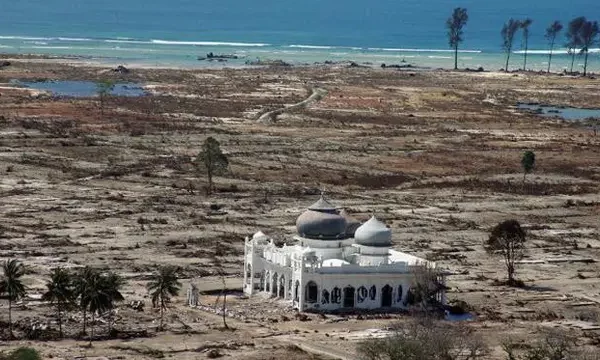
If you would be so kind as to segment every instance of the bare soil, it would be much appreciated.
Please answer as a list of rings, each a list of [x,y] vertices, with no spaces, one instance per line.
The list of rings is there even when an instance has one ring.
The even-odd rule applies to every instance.
[[[217,241],[224,245],[229,288],[236,289],[241,285],[244,238],[259,230],[282,242],[293,234],[295,219],[323,188],[334,202],[364,221],[373,211],[393,228],[394,248],[434,260],[451,271],[449,299],[467,301],[477,318],[469,324],[484,336],[492,351],[490,358],[501,359],[500,343],[508,337],[530,342],[540,327],[560,327],[578,335],[581,346],[600,345],[600,271],[597,261],[600,250],[600,138],[587,126],[515,111],[517,101],[600,109],[599,83],[596,79],[526,73],[416,72],[336,66],[285,68],[202,70],[134,69],[123,75],[109,69],[39,61],[18,60],[0,70],[0,204],[3,216],[0,226],[0,260],[16,258],[27,264],[29,296],[13,310],[18,340],[0,342],[0,351],[23,345],[34,345],[47,358],[63,359],[105,357],[109,359],[203,359],[215,347],[225,358],[266,359],[316,359],[330,357],[355,359],[354,344],[406,315],[299,316],[277,300],[229,295],[228,322],[236,331],[223,330],[221,319],[215,312],[216,295],[203,295],[200,309],[185,307],[185,290],[192,281],[205,291],[219,289],[220,283],[210,262]],[[87,265],[114,270],[126,277],[125,301],[119,308],[115,326],[124,337],[135,332],[132,339],[106,339],[106,318],[96,323],[98,337],[90,349],[80,337],[81,315],[71,312],[66,325],[66,341],[31,341],[23,338],[33,322],[56,328],[53,308],[39,300],[52,267],[78,268]],[[67,99],[11,86],[11,79],[113,80],[142,83],[153,95],[137,98],[109,97],[102,116],[97,98]],[[498,285],[506,276],[501,259],[488,256],[481,245],[495,224],[510,217],[519,220],[528,230],[528,254],[516,271],[527,286],[519,289]],[[156,332],[158,312],[153,311],[144,285],[157,265],[180,265],[184,287],[166,315],[167,332]],[[217,193],[205,195],[206,178],[191,163],[207,136],[216,137],[230,160],[230,172],[216,179]],[[303,101],[316,87],[328,91],[322,99],[283,113],[267,124],[258,120],[262,114]],[[526,149],[536,152],[536,168],[524,181],[519,160]],[[6,327],[8,302],[0,301],[0,326]],[[144,301],[145,309],[139,313],[126,305],[135,300]]]

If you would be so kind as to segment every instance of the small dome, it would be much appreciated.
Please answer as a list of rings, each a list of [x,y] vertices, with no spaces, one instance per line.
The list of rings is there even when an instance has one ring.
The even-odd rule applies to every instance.
[[[252,238],[254,240],[267,240],[267,236],[261,231],[259,231],[255,233]]]
[[[346,236],[349,237],[354,237],[356,229],[361,225],[359,221],[353,217],[344,209],[340,212],[340,216],[344,217],[346,221]]]
[[[307,208],[311,210],[322,212],[337,212],[337,208],[325,199],[323,195],[321,195],[320,199],[316,202]]]
[[[391,244],[391,230],[382,222],[377,219],[373,216],[365,223],[356,229],[354,237],[357,244],[367,246],[379,247],[390,246]]]
[[[343,217],[336,213],[322,212],[309,209],[299,216],[296,222],[297,233],[301,236],[312,239],[339,239],[345,237],[346,225],[346,221]]]

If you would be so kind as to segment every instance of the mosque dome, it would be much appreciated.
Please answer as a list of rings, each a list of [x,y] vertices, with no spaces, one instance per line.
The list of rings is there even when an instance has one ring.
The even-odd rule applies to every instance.
[[[322,197],[312,205],[303,213],[297,218],[296,225],[297,231],[300,236],[307,238],[329,240],[345,238],[346,228],[346,219],[338,213],[336,207]]]
[[[357,228],[354,235],[355,242],[360,245],[378,247],[391,246],[391,230],[382,222],[372,216],[369,220]]]
[[[359,221],[353,217],[344,209],[339,214],[346,219],[346,236],[349,237],[354,237],[356,229],[361,225]]]

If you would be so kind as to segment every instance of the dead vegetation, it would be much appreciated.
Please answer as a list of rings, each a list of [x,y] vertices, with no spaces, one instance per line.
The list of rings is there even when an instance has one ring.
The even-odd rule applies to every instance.
[[[33,272],[26,277],[33,296],[41,292],[50,269],[59,265],[107,267],[128,277],[125,300],[149,303],[144,282],[157,264],[181,266],[185,287],[192,281],[210,291],[222,287],[210,262],[214,240],[221,241],[222,262],[228,286],[239,287],[244,237],[260,229],[280,243],[289,242],[297,215],[324,188],[333,201],[364,221],[374,212],[393,228],[395,248],[435,260],[449,270],[449,299],[466,301],[477,317],[472,324],[489,348],[488,358],[503,358],[500,335],[531,335],[541,324],[580,332],[584,346],[598,341],[598,317],[589,311],[600,302],[598,256],[600,237],[598,231],[600,162],[599,139],[588,128],[514,112],[516,101],[600,107],[600,96],[588,90],[592,80],[552,76],[505,76],[486,73],[410,72],[329,67],[311,68],[212,70],[134,70],[125,76],[90,67],[73,67],[59,64],[15,62],[11,69],[0,72],[0,81],[22,78],[87,80],[108,79],[144,83],[154,95],[140,98],[109,98],[102,117],[94,99],[57,99],[0,89],[0,161],[3,222],[0,226],[1,257],[19,257]],[[188,359],[197,358],[197,342],[221,344],[228,340],[256,345],[220,350],[221,355],[256,359],[312,357],[284,345],[290,339],[328,349],[342,348],[354,357],[352,334],[398,320],[395,315],[370,314],[341,318],[309,316],[300,319],[270,300],[228,296],[228,304],[237,332],[224,334],[216,330],[221,320],[209,311],[212,298],[206,295],[206,310],[185,308],[183,294],[174,300],[173,310],[180,320],[167,316],[170,332],[129,345],[100,342],[94,349],[71,351],[75,344],[46,343],[43,353],[58,358],[72,354],[104,356],[125,353],[135,359],[161,355]],[[528,233],[528,245],[517,274],[526,286],[512,289],[499,283],[505,275],[502,262],[485,254],[482,244],[492,226],[511,217],[519,220]],[[208,198],[203,190],[207,181],[192,165],[202,143],[209,135],[217,139],[230,162],[229,173],[215,177],[215,193]],[[327,89],[327,96],[302,108],[281,114],[273,124],[257,123],[258,115],[305,99],[307,85]],[[51,308],[31,297],[14,309],[17,321],[39,320],[54,330]],[[151,327],[154,313],[128,309],[114,326],[124,333]],[[519,160],[526,149],[536,151],[536,168],[523,185]],[[173,347],[191,336],[196,346]],[[78,318],[66,325],[75,330]],[[130,346],[136,349],[117,349],[112,346]],[[275,346],[264,338],[276,338]],[[566,93],[547,91],[569,89]]]

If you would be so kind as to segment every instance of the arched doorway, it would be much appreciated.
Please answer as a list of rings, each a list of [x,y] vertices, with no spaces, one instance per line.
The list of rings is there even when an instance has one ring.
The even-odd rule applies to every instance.
[[[402,301],[403,292],[403,288],[402,285],[399,285],[398,287],[397,298],[396,302],[399,303],[403,302]]]
[[[307,303],[316,303],[318,299],[318,287],[316,283],[312,281],[309,281],[306,286],[306,290],[305,297]]]
[[[278,297],[284,298],[285,296],[285,279],[284,275],[281,275],[280,278],[278,295],[280,296]]]
[[[271,275],[270,271],[268,271],[266,272],[265,283],[265,289],[264,287],[265,292],[270,292],[271,282]]]
[[[260,278],[259,289],[261,291],[265,291],[266,285],[266,274],[265,270],[262,270],[260,274]]]
[[[387,285],[386,285],[382,288],[381,301],[381,307],[391,307],[392,305],[392,293],[393,291],[391,286]]]
[[[343,302],[343,307],[346,308],[353,308],[355,305],[355,288],[351,286],[348,286],[344,288]]]
[[[271,291],[273,295],[277,296],[277,291],[278,277],[277,273],[274,273],[272,278],[271,287]]]

